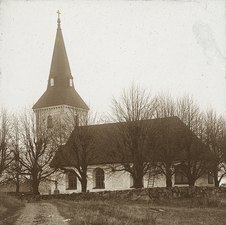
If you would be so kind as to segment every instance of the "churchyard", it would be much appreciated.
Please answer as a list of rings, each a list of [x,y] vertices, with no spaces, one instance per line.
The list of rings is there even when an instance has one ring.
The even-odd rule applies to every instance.
[[[78,225],[171,225],[195,225],[199,224],[212,225],[221,225],[226,224],[226,192],[225,188],[217,189],[207,189],[203,188],[181,189],[174,188],[173,191],[158,188],[151,191],[151,193],[144,189],[131,191],[92,193],[86,193],[67,195],[49,195],[43,196],[23,195],[15,197],[1,194],[0,209],[0,225],[16,225],[20,224],[27,225],[44,224],[42,225],[55,224]]]

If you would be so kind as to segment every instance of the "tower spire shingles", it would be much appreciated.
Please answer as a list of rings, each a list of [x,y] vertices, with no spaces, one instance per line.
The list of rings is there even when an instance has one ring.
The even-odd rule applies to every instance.
[[[74,88],[73,79],[70,68],[67,55],[62,32],[61,25],[60,14],[59,10],[57,11],[58,17],[57,22],[58,26],[56,36],[54,48],[51,65],[50,70],[48,83],[46,91],[36,103],[33,107],[34,109],[53,106],[58,105],[67,105],[82,109],[88,110],[88,107],[79,95]]]

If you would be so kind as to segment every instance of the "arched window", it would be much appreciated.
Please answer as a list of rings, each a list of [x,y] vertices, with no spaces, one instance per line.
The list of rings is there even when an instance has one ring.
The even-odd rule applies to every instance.
[[[54,86],[54,78],[51,78],[50,81],[50,86]]]
[[[104,174],[104,170],[100,168],[96,168],[94,172],[95,182],[95,188],[100,189],[106,188],[105,187],[104,181],[105,177]]]
[[[47,118],[47,128],[53,128],[53,120],[51,115],[50,114]]]
[[[180,166],[176,166],[175,169],[175,184],[188,184],[188,179],[184,174],[182,168]]]
[[[68,189],[77,189],[77,177],[75,172],[73,171],[69,171],[68,174]]]

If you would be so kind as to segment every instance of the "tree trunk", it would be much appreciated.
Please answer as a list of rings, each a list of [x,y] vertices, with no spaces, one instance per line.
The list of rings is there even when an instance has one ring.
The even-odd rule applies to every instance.
[[[84,178],[83,177],[81,182],[82,192],[86,192],[87,190],[87,178],[85,177]]]
[[[166,187],[172,187],[172,175],[171,170],[168,166],[168,168],[166,168]]]
[[[139,188],[143,188],[143,177],[141,176],[137,176],[139,177],[133,178],[134,180],[134,188],[137,188],[135,189]]]
[[[214,183],[215,187],[219,187],[218,173],[218,172],[216,169],[213,173],[214,179]]]
[[[170,175],[166,175],[166,187],[172,187],[172,176]]]
[[[18,172],[16,175],[16,193],[19,193],[20,189],[19,176]]]
[[[39,195],[40,194],[39,189],[39,182],[37,178],[38,177],[32,177],[32,186],[33,194],[35,195]]]
[[[190,187],[194,187],[195,185],[195,180],[191,178],[188,178],[188,183]]]

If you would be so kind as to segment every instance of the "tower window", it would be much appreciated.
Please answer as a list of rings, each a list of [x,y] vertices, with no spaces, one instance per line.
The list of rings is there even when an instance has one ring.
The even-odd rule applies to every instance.
[[[71,78],[69,81],[70,88],[71,87],[73,86],[73,82]]]
[[[54,86],[54,79],[52,77],[50,80],[50,86]]]
[[[47,128],[53,128],[53,120],[51,115],[50,114],[47,118]]]

